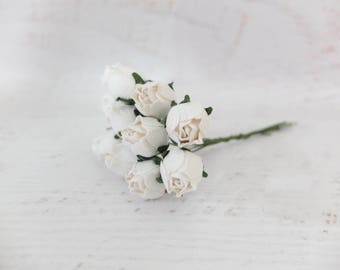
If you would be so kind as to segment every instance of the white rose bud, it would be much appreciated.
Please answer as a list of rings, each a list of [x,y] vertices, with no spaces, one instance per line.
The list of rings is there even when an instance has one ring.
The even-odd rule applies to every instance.
[[[126,127],[126,123],[131,123],[135,118],[134,112],[132,107],[116,100],[116,99],[109,95],[105,95],[103,98],[102,103],[102,109],[110,127],[111,127],[114,133],[116,133],[120,131],[124,128]]]
[[[143,115],[155,117],[160,119],[166,116],[171,107],[171,102],[175,99],[175,95],[173,91],[168,84],[159,83],[153,82],[148,82],[144,84],[137,84],[133,93],[132,97],[135,102],[136,107]]]
[[[135,72],[134,70],[119,63],[117,63],[117,64],[109,66],[107,66],[105,70],[102,78],[102,82],[108,86],[111,95],[116,98],[119,97],[129,97],[132,93],[135,87],[135,81],[132,75],[133,72]]]
[[[203,163],[201,157],[189,151],[182,150],[178,148],[173,147],[168,154],[160,164],[160,170],[162,179],[168,193],[174,192],[178,198],[185,193],[196,190],[197,186],[202,179],[203,167]]]
[[[178,144],[179,147],[183,147],[189,145],[198,144],[202,144],[208,128],[208,115],[204,108],[198,103],[190,102],[177,105],[171,108],[168,114],[166,123],[166,127],[169,137]]]
[[[156,179],[160,176],[159,167],[158,165],[154,164],[154,162],[150,160],[150,161],[137,162],[130,171],[125,178],[130,192],[136,194],[145,199],[155,199],[161,197],[165,192],[165,188],[163,183],[158,183]]]
[[[136,157],[127,146],[122,143],[121,141],[114,139],[112,132],[107,132],[106,134],[97,138],[93,141],[92,148],[93,152],[99,160],[103,160],[107,168],[114,172],[119,175],[124,177],[136,160]]]
[[[132,152],[137,155],[141,155],[147,157],[155,156],[158,152],[158,147],[168,144],[168,138],[167,133],[163,125],[154,118],[148,117],[137,116],[134,122],[126,128],[121,131],[123,142],[131,147]]]

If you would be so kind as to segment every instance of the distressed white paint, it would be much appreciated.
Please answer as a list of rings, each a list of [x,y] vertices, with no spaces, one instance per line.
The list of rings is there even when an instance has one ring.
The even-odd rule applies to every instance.
[[[157,1],[153,0],[105,1],[48,1],[44,0],[16,1],[1,0],[0,5],[0,270],[81,269],[314,269],[336,270],[340,268],[340,169],[339,165],[340,155],[340,75],[340,6],[337,0],[268,1],[264,0],[244,1]],[[103,90],[99,80],[104,66],[118,60],[137,68],[155,79],[174,80],[177,94],[191,93],[192,97],[214,107],[211,136],[244,131],[282,120],[298,122],[294,128],[274,135],[218,146],[202,152],[209,177],[196,192],[179,199],[167,196],[157,201],[143,201],[128,194],[124,182],[97,164],[90,151],[91,140],[104,128],[104,120],[99,108]]]

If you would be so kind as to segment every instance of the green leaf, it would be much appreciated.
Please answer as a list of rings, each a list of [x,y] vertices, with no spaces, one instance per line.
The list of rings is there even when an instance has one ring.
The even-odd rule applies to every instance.
[[[208,173],[204,171],[203,171],[202,175],[204,178],[208,177]]]
[[[145,158],[143,156],[139,155],[137,155],[137,162],[140,162],[145,160]]]
[[[184,100],[179,103],[181,104],[190,102],[190,96],[189,95],[185,95],[184,99],[182,99]]]
[[[175,146],[179,145],[176,143],[178,142],[176,142],[170,138],[171,144]]]
[[[178,105],[176,104],[178,103],[174,100],[172,100],[171,103],[171,107]]]
[[[145,82],[143,78],[137,73],[133,72],[135,73],[132,73],[132,75],[134,79],[136,84],[145,84]]]
[[[209,116],[212,112],[213,110],[213,108],[212,107],[209,107],[205,108],[205,110]]]
[[[162,177],[161,176],[157,176],[159,177],[156,177],[156,181],[159,183],[163,183]]]
[[[161,124],[165,126],[166,122],[166,117],[162,117],[164,118],[159,119],[159,121]]]
[[[160,164],[162,160],[162,158],[158,156],[154,156],[152,159],[156,165],[160,165]]]
[[[134,111],[134,113],[136,117],[139,116],[145,116],[143,114],[138,111],[139,110],[135,108]]]
[[[168,150],[166,151],[161,154],[163,158],[163,159],[167,156],[170,151]]]
[[[135,101],[134,100],[130,98],[130,99],[123,98],[121,97],[117,97],[116,100],[117,101],[123,102],[124,104],[129,105],[134,105],[135,103]]]
[[[173,86],[174,82],[172,82],[168,84],[169,87],[173,90],[174,90]]]
[[[155,157],[146,157],[141,155],[137,155],[137,162],[140,162],[150,160],[154,158]]]
[[[158,152],[162,153],[168,149],[169,145],[164,145],[159,147],[158,147],[157,151],[158,149]]]
[[[123,134],[119,131],[118,133],[114,135],[114,138],[117,139],[121,139],[122,135]]]
[[[146,157],[141,155],[137,155],[137,162],[141,162],[151,160],[157,165],[159,165],[161,163],[162,159],[160,156],[158,156]]]

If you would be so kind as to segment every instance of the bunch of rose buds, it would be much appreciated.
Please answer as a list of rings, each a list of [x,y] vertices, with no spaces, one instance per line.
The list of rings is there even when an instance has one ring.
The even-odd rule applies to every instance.
[[[161,197],[165,192],[174,193],[177,197],[196,189],[202,178],[208,175],[204,172],[202,158],[193,152],[203,146],[208,126],[208,116],[212,111],[211,107],[205,108],[198,103],[191,101],[187,94],[181,102],[177,101],[173,87],[173,83],[164,83],[146,80],[133,70],[120,64],[117,64],[106,68],[103,78],[104,83],[109,87],[109,93],[103,97],[103,110],[109,125],[106,134],[96,139],[93,144],[93,152],[105,162],[106,166],[117,174],[125,176],[129,191],[138,195],[145,199],[153,199]]]

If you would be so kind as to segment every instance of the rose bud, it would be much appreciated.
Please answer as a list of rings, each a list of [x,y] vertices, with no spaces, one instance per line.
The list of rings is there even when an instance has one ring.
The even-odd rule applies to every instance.
[[[171,108],[168,114],[166,124],[166,129],[170,138],[177,143],[179,147],[197,144],[202,144],[208,128],[208,115],[206,111],[199,103],[190,102],[177,105]]]
[[[129,97],[132,93],[135,87],[135,81],[132,75],[134,70],[119,63],[115,64],[116,65],[107,66],[104,72],[102,79],[103,83],[108,86],[110,94],[114,99],[118,97]]]
[[[203,167],[203,163],[201,157],[189,151],[182,150],[178,148],[172,147],[169,152],[160,165],[160,169],[162,180],[165,186],[168,193],[174,192],[177,198],[185,193],[196,190],[197,186],[202,179]]]
[[[146,157],[150,157],[156,155],[158,152],[158,147],[168,144],[168,138],[167,133],[164,127],[156,118],[137,116],[134,122],[126,128],[121,131],[123,142],[131,147],[132,152],[138,155]]]
[[[99,160],[103,160],[107,168],[121,176],[125,176],[126,174],[134,163],[136,159],[135,155],[131,152],[130,148],[125,145],[120,141],[116,140],[112,132],[108,132],[104,135],[99,137],[94,140],[92,146],[92,150],[95,155]]]
[[[137,84],[134,91],[132,97],[135,102],[136,107],[143,115],[147,116],[151,116],[160,119],[166,116],[171,107],[171,102],[175,100],[175,95],[173,91],[168,84],[159,83],[153,82],[148,82],[144,84]]]
[[[163,184],[158,182],[157,179],[160,175],[159,170],[159,166],[155,164],[151,160],[149,161],[137,162],[130,171],[127,175],[125,179],[128,184],[129,191],[145,199],[155,199],[161,197],[165,192],[165,188]]]

